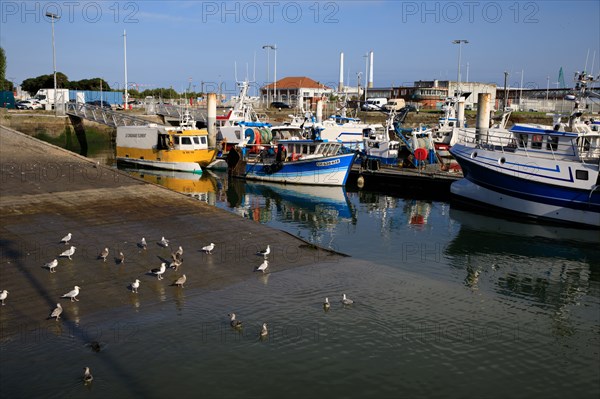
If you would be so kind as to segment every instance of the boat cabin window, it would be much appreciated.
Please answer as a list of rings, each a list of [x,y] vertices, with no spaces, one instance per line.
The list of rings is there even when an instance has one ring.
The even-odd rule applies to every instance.
[[[173,141],[175,145],[179,145],[180,143],[180,137],[178,136],[171,136],[173,137]]]
[[[534,135],[532,136],[531,149],[541,149],[542,147],[543,136],[541,135]]]
[[[576,179],[581,180],[587,180],[589,179],[588,172],[587,170],[576,170]]]
[[[207,144],[207,138],[203,136],[199,138],[201,139],[200,140],[201,144]]]
[[[546,149],[550,151],[556,151],[558,147],[558,143],[559,137],[557,136],[548,136],[547,139]]]
[[[194,144],[198,145],[200,144],[199,137],[195,136],[193,136],[193,140]]]
[[[519,134],[518,141],[518,146],[521,148],[526,148],[528,143],[528,135],[526,134]]]
[[[192,141],[190,137],[181,137],[181,144],[186,145],[191,145],[192,143]]]

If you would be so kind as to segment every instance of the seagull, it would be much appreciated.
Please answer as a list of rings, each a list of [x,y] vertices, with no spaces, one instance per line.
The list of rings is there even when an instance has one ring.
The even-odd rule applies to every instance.
[[[268,260],[265,259],[262,264],[258,266],[255,270],[256,271],[260,271],[264,273],[268,266]]]
[[[181,288],[185,288],[183,286],[187,279],[185,274],[184,274],[174,282],[173,285],[180,286]]]
[[[131,288],[132,292],[137,293],[138,293],[138,289],[140,285],[140,281],[141,280],[137,279],[135,281],[131,283]]]
[[[171,255],[176,259],[177,258],[181,258],[183,254],[183,250],[182,246],[179,246],[178,250]]]
[[[230,323],[231,327],[236,328],[241,328],[242,326],[242,322],[238,320],[236,320],[236,316],[235,313],[231,313],[229,314],[230,318]]]
[[[79,286],[74,286],[74,289],[71,291],[63,295],[62,298],[70,298],[72,303],[75,299],[75,301],[79,301],[76,297],[78,296],[80,288]]]
[[[122,251],[120,251],[119,254],[119,263],[122,264],[124,263],[125,259],[125,257]]]
[[[270,247],[271,246],[267,245],[266,249],[262,250],[258,252],[257,251],[257,255],[260,255],[265,257],[266,258],[270,253]]]
[[[3,307],[5,305],[4,300],[6,299],[9,292],[6,290],[2,290],[4,291],[0,292],[0,300]]]
[[[344,305],[350,305],[354,303],[354,301],[346,297],[346,294],[343,294],[343,297],[341,301]]]
[[[323,305],[324,310],[327,311],[330,309],[330,304],[328,298],[326,297],[324,302]]]
[[[146,250],[147,246],[147,244],[145,238],[146,237],[142,237],[141,241],[138,245],[145,250]]]
[[[60,314],[61,315],[63,311],[62,307],[60,303],[58,303],[57,302],[56,307],[51,313],[49,317],[49,319],[51,318],[55,318],[57,322],[60,318]]]
[[[210,243],[212,244],[203,247],[202,250],[203,251],[206,253],[211,254],[212,250],[214,249],[215,245],[214,243]]]
[[[169,241],[170,240],[165,239],[164,236],[161,238],[160,245],[164,247],[168,247]]]
[[[104,263],[105,262],[107,257],[108,257],[109,251],[107,247],[102,250],[103,251],[99,254],[98,258],[103,258]]]
[[[178,269],[182,264],[182,260],[176,259],[174,259],[173,262],[170,263],[169,267],[174,269],[176,272]]]
[[[68,244],[68,243],[71,239],[73,234],[69,233],[67,235],[62,238],[60,242],[63,243]]]
[[[166,263],[162,262],[160,268],[155,268],[151,270],[150,269],[150,273],[157,275],[158,280],[160,280],[163,278],[162,275],[166,270]]]
[[[93,381],[93,377],[90,371],[90,368],[88,367],[84,367],[84,373],[83,380],[85,384],[89,383]]]
[[[260,337],[263,338],[264,338],[268,335],[267,324],[268,323],[263,323],[262,328],[260,333]]]
[[[59,260],[55,259],[50,262],[46,263],[44,266],[44,268],[48,268],[50,272],[50,273],[54,273],[56,271],[54,270],[58,265],[58,261]]]
[[[71,257],[75,252],[76,247],[71,245],[70,249],[66,250],[59,255],[59,257],[68,257],[70,261],[71,260],[73,259]]]

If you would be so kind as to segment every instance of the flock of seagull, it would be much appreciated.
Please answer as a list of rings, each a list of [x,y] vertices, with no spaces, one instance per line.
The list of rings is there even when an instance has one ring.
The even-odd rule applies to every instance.
[[[255,254],[264,258],[263,262],[253,270],[256,272],[265,272],[269,265],[268,256],[271,252],[271,248],[268,244],[266,248]],[[172,260],[168,267],[177,271],[183,261],[183,249],[180,245],[177,250],[171,254]],[[162,280],[167,267],[167,262],[162,262],[160,267],[151,269],[147,274],[156,275],[158,280]],[[82,289],[76,285],[73,289],[60,297],[63,298],[69,298],[71,302],[78,301],[77,297]],[[63,311],[62,305],[59,302],[47,318],[58,321]],[[243,325],[241,321],[236,318],[236,313],[229,313],[231,327],[235,329],[241,329]],[[56,258],[42,266],[48,269],[50,273],[55,273],[58,265],[58,259]],[[70,248],[62,252],[58,257],[67,257],[70,261],[75,253],[76,247],[71,244]],[[184,288],[187,278],[185,273],[173,282],[173,286]],[[84,367],[84,373],[83,380],[86,384],[91,382],[93,378],[89,367]],[[130,285],[131,292],[137,294],[141,281],[136,278]],[[262,340],[268,336],[268,327],[267,323],[263,323],[259,336]],[[109,248],[105,247],[98,256],[98,259],[102,259],[104,263],[109,255]],[[215,247],[215,243],[211,243],[201,248],[204,253],[211,254]],[[4,305],[9,292],[3,289],[0,293],[0,300],[2,305]],[[344,293],[340,302],[344,305],[351,305],[355,302],[348,298]],[[72,238],[72,234],[69,233],[61,239],[60,243],[68,245]],[[169,247],[169,241],[163,236],[158,244],[164,248]],[[143,236],[137,247],[147,250],[147,244],[146,240]],[[119,251],[118,264],[123,264],[125,261],[125,257],[122,251]],[[323,307],[326,312],[330,309],[330,302],[326,296]]]

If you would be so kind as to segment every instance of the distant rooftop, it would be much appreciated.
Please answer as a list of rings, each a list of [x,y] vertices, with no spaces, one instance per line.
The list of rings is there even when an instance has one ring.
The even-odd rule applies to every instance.
[[[329,90],[330,88],[310,78],[306,77],[286,77],[277,81],[276,86],[277,90],[282,89],[288,89],[309,88],[320,89],[324,88]],[[274,89],[276,85],[273,83],[263,87],[263,89]]]

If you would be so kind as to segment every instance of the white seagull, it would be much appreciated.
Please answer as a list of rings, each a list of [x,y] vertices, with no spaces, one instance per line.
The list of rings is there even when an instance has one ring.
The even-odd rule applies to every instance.
[[[168,247],[169,243],[169,240],[165,239],[165,237],[163,236],[160,241],[160,245],[164,247]]]
[[[67,235],[62,238],[60,242],[63,243],[68,244],[72,237],[72,235],[73,234],[69,233]]]
[[[181,288],[185,288],[183,286],[187,279],[186,275],[184,274],[176,280],[173,284],[173,285],[180,286]]]
[[[57,322],[60,318],[60,314],[61,315],[63,311],[62,307],[60,303],[58,303],[57,302],[56,307],[51,313],[49,317],[49,319],[51,318],[55,318]]]
[[[268,266],[268,260],[265,259],[255,270],[256,271],[262,271],[260,272],[264,273]]]
[[[139,242],[140,247],[142,247],[145,251],[147,247],[147,244],[145,238],[146,237],[142,237],[140,244]]]
[[[215,245],[214,243],[210,243],[212,244],[203,247],[202,249],[205,253],[212,254],[212,250],[214,249]]]
[[[267,245],[266,249],[262,250],[258,252],[257,251],[257,255],[260,255],[265,257],[266,258],[270,253],[271,252],[270,247],[271,246]]]
[[[125,259],[125,257],[122,251],[120,251],[119,254],[119,263],[122,264],[124,263]]]
[[[341,299],[342,304],[346,305],[350,305],[354,303],[354,301],[346,297],[346,294],[343,294],[343,296],[342,301]]]
[[[72,260],[71,256],[74,255],[76,247],[75,246],[71,246],[68,250],[66,250],[59,255],[59,257],[68,257],[70,261],[71,260]]]
[[[262,328],[260,333],[260,337],[263,338],[267,336],[268,334],[267,323],[263,323]]]
[[[7,296],[9,292],[6,290],[2,290],[4,291],[0,292],[0,300],[3,307],[5,304],[4,302],[7,297]]]
[[[328,298],[326,297],[324,302],[323,305],[324,310],[326,311],[330,309],[330,304]]]
[[[230,318],[230,323],[231,327],[236,328],[241,328],[242,326],[242,322],[238,320],[236,320],[236,316],[235,313],[231,313],[229,314]]]
[[[50,273],[54,273],[56,271],[54,270],[58,265],[58,261],[59,260],[55,259],[50,262],[46,263],[44,266],[44,268],[48,268],[50,272]]]
[[[93,381],[93,377],[90,371],[90,368],[88,367],[84,367],[84,374],[83,379],[84,383],[89,383]]]
[[[109,249],[107,247],[102,250],[103,251],[99,254],[98,258],[102,258],[105,263],[107,256],[108,258],[109,253]]]
[[[177,251],[172,254],[177,258],[181,258],[183,254],[183,250],[182,246],[179,246]]]
[[[140,285],[140,281],[141,280],[137,279],[135,281],[131,283],[131,288],[132,292],[137,293],[138,293],[138,289]]]
[[[76,297],[78,296],[80,288],[79,286],[74,286],[74,289],[71,291],[63,295],[62,298],[70,298],[72,303],[75,299],[75,301],[79,301]]]
[[[155,268],[151,270],[150,269],[150,273],[157,275],[158,280],[160,280],[163,278],[162,275],[166,270],[166,263],[162,262],[160,268]]]

